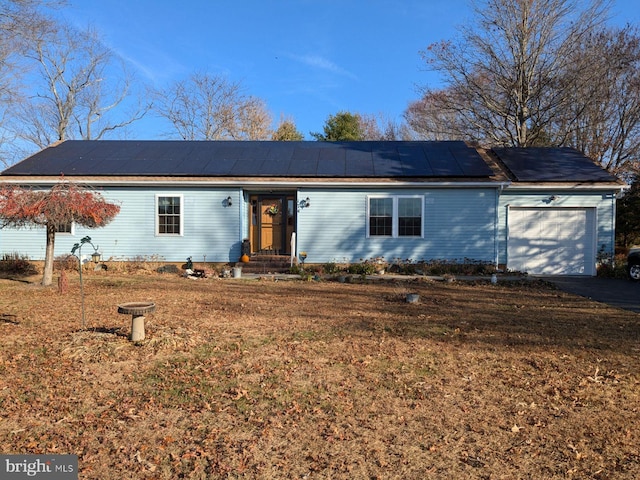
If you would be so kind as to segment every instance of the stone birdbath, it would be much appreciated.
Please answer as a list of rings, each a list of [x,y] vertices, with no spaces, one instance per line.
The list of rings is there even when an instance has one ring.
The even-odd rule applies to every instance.
[[[145,339],[145,328],[144,326],[145,314],[155,312],[155,303],[151,302],[131,302],[118,305],[118,314],[128,314],[132,315],[132,322],[130,340],[133,341],[141,341]]]

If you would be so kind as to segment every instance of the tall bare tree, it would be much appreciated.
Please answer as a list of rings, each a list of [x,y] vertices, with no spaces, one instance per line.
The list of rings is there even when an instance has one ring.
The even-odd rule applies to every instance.
[[[406,139],[404,125],[399,124],[383,114],[357,114],[364,140],[385,141],[393,141],[402,139]]]
[[[417,138],[437,141],[448,140],[477,140],[485,137],[483,129],[476,126],[488,123],[482,121],[482,117],[463,107],[455,107],[455,105],[468,105],[464,92],[457,92],[452,86],[446,89],[426,91],[420,99],[411,102],[404,113],[404,118],[408,126],[414,133]]]
[[[17,155],[14,141],[16,137],[15,132],[10,127],[15,114],[14,108],[21,103],[24,84],[24,76],[28,70],[23,61],[27,45],[27,39],[32,38],[34,32],[49,28],[51,22],[39,14],[40,9],[52,7],[59,7],[65,2],[56,0],[0,0],[0,163],[8,166]]]
[[[271,126],[272,122],[272,118],[271,114],[268,110],[265,102],[261,99],[251,96],[242,101],[238,108],[236,125],[236,129],[232,137],[237,140],[265,140],[271,137],[272,133]]]
[[[621,29],[607,29],[588,37],[579,48],[574,51],[572,57],[577,65],[584,64],[592,70],[591,81],[580,88],[577,84],[566,110],[557,115],[559,125],[555,125],[555,130],[566,133],[561,143],[573,146],[599,162],[610,171],[622,176],[637,172],[640,159],[640,37],[636,28],[628,26]]]
[[[197,72],[186,79],[175,82],[166,88],[156,92],[155,110],[159,116],[168,120],[183,140],[221,140],[225,139],[246,140],[259,140],[269,138],[272,119],[262,100],[244,94],[240,83],[230,81],[225,77]]]
[[[58,141],[77,138],[84,139],[100,139],[113,130],[124,128],[142,117],[150,107],[138,103],[129,111],[124,111],[124,102],[132,98],[131,79],[119,58],[102,42],[99,34],[92,28],[80,31],[67,24],[55,24],[34,32],[25,56],[37,67],[33,77],[33,91],[22,105],[20,112],[20,136],[41,148]]]
[[[18,81],[24,71],[24,65],[20,65],[20,59],[26,50],[27,39],[32,37],[35,32],[42,31],[49,28],[52,22],[39,14],[39,9],[45,7],[59,7],[64,2],[55,0],[0,0],[0,102],[0,106],[5,107],[7,99],[15,96],[15,92],[20,86]]]
[[[442,74],[447,86],[442,94],[427,87],[424,92],[430,106],[440,117],[459,123],[449,130],[453,134],[471,134],[474,140],[489,144],[528,146],[557,139],[549,139],[557,112],[565,110],[575,88],[589,83],[595,74],[586,64],[576,65],[572,59],[572,54],[585,38],[602,26],[606,19],[608,0],[479,0],[473,4],[475,21],[460,30],[461,35],[457,41],[444,41],[430,46],[421,53],[428,67]],[[571,79],[567,76],[569,72],[575,76]]]

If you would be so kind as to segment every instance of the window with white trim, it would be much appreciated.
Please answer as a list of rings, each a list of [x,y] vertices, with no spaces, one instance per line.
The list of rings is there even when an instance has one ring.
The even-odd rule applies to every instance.
[[[372,196],[368,198],[367,237],[423,237],[423,227],[424,201],[422,196],[386,196],[382,197]]]
[[[183,200],[182,195],[156,195],[156,233],[159,235],[183,235],[183,214],[182,210]]]
[[[398,236],[407,236],[422,237],[422,198],[410,197],[397,197],[398,225]]]
[[[393,198],[369,198],[369,226],[368,231],[370,236],[392,236],[393,232]]]
[[[75,223],[71,222],[70,223],[60,224],[56,225],[55,228],[56,234],[65,235],[74,235],[74,224]]]

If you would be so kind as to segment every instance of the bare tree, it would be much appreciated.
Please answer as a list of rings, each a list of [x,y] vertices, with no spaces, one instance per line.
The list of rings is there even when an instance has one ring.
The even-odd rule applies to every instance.
[[[20,79],[25,67],[19,63],[20,58],[25,52],[27,44],[26,40],[34,35],[34,32],[42,31],[50,27],[51,21],[40,15],[39,8],[60,6],[63,2],[55,0],[46,1],[42,0],[1,0],[0,5],[0,99],[2,107],[6,106],[6,100],[13,95],[20,85],[16,80]]]
[[[374,140],[389,141],[400,140],[403,136],[403,126],[392,120],[392,119],[382,114],[375,115],[373,114],[357,114],[364,140]]]
[[[179,81],[156,93],[155,109],[158,115],[168,120],[183,140],[220,140],[225,139],[256,140],[269,138],[270,134],[271,117],[263,101],[243,94],[241,84],[230,81],[224,77],[203,73],[194,73],[189,78]]]
[[[404,114],[405,121],[417,138],[437,141],[450,140],[478,140],[486,137],[485,131],[491,129],[495,116],[488,112],[471,108],[473,101],[463,89],[457,89],[452,87],[441,90],[429,90],[418,100],[410,103]]]
[[[19,116],[21,137],[42,149],[55,142],[75,138],[88,139],[99,139],[109,132],[129,125],[143,116],[150,106],[139,106],[124,114],[115,114],[116,107],[122,109],[124,104],[131,96],[131,80],[122,63],[102,42],[98,33],[92,28],[80,31],[66,24],[50,24],[49,28],[34,32],[26,57],[36,65],[37,69],[33,77],[34,91],[22,105]]]
[[[447,95],[447,91],[433,91],[424,94],[420,99],[410,103],[404,113],[405,120],[409,126],[415,133],[418,138],[436,141],[457,139],[463,137],[463,133],[452,130],[457,130],[458,125],[462,125],[462,122],[458,121],[454,112],[441,110],[437,107],[444,101],[437,98],[439,96]]]
[[[266,104],[263,100],[256,97],[249,97],[239,104],[237,121],[235,126],[236,130],[232,137],[237,140],[265,140],[271,137],[272,133],[271,127],[272,121],[271,115],[267,108]]]
[[[581,87],[577,84],[564,115],[558,114],[559,124],[555,129],[566,133],[562,143],[573,146],[599,162],[610,171],[621,176],[637,169],[640,158],[640,40],[637,29],[629,26],[622,29],[608,29],[588,37],[583,44],[572,53],[576,65],[585,64],[593,71],[590,82]]]
[[[580,87],[592,80],[593,72],[584,65],[578,72],[571,59],[573,50],[606,20],[607,0],[479,0],[474,5],[475,21],[472,25],[462,28],[459,43],[443,42],[429,46],[421,55],[430,68],[443,74],[447,85],[443,95],[426,88],[424,93],[437,116],[460,123],[447,133],[466,136],[486,144],[529,146],[548,141],[557,112],[564,110],[578,81]],[[570,81],[567,72],[577,75]]]
[[[48,1],[40,0],[1,0],[0,5],[0,163],[8,166],[17,155],[16,144],[16,134],[10,127],[15,114],[15,106],[21,103],[25,75],[28,70],[23,61],[28,39],[32,37],[34,32],[49,28],[51,22],[39,14],[39,9],[51,7],[58,7],[62,5],[63,1],[52,0]]]

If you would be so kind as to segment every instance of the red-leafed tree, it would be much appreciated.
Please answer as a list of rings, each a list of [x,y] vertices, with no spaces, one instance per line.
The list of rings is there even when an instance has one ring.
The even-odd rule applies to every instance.
[[[47,190],[38,190],[6,185],[0,189],[0,227],[23,227],[45,226],[46,230],[46,247],[45,262],[42,285],[51,285],[53,276],[53,268],[55,233],[62,226],[67,226],[73,223],[90,228],[102,227],[110,222],[120,211],[120,207],[107,201],[98,193],[73,183],[64,180]]]

